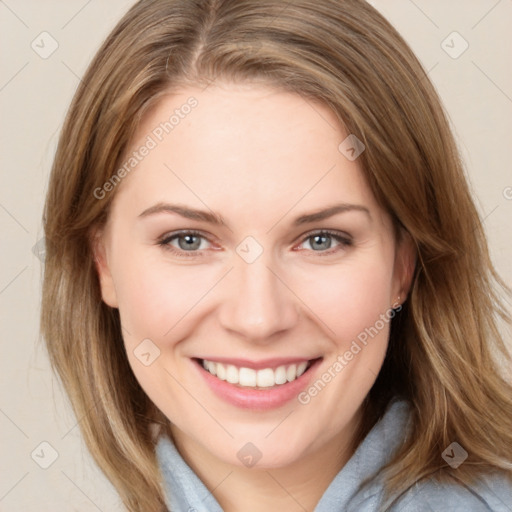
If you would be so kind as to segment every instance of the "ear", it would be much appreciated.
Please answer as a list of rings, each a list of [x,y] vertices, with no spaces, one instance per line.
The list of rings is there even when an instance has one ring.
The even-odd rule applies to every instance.
[[[394,295],[391,299],[391,303],[395,303],[398,297],[400,297],[400,304],[406,300],[410,290],[412,283],[416,266],[417,256],[417,250],[414,241],[408,232],[402,229],[399,236],[395,258],[394,277],[395,275],[394,291]]]
[[[105,230],[95,230],[90,238],[91,247],[93,255],[95,266],[98,274],[103,301],[109,306],[116,309],[118,306],[117,295],[109,264],[106,235]]]

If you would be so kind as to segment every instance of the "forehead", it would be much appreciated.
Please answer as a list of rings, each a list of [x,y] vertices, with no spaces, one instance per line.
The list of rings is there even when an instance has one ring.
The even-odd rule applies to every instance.
[[[150,148],[120,185],[115,203],[125,197],[132,206],[147,207],[149,202],[180,200],[196,207],[209,208],[237,215],[249,211],[256,216],[263,214],[262,208],[283,211],[300,202],[303,208],[322,206],[326,202],[356,202],[376,206],[357,161],[350,161],[338,148],[347,135],[334,113],[326,106],[294,94],[258,84],[216,84],[203,89],[191,87],[164,96],[143,118],[124,161],[145,146]]]

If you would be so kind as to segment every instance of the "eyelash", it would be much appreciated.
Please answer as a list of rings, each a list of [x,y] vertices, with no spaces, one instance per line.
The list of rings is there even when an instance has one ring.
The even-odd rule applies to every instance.
[[[343,248],[349,247],[353,245],[353,241],[349,235],[339,232],[325,229],[323,230],[319,230],[306,234],[302,239],[300,246],[306,241],[316,236],[329,236],[339,243],[339,246],[322,251],[308,251],[317,253],[316,256],[325,256],[334,254]],[[206,240],[209,240],[203,233],[193,230],[182,230],[165,236],[158,241],[158,244],[164,249],[179,257],[199,257],[203,256],[202,251],[186,251],[178,249],[170,245],[170,242],[182,236],[189,235],[200,237]]]

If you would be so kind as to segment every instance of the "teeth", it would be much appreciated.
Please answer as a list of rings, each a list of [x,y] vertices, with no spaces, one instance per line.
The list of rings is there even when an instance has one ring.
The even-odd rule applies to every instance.
[[[296,379],[297,375],[297,368],[295,364],[288,366],[287,370],[286,371],[286,375],[288,382],[290,382]]]
[[[275,371],[275,383],[279,385],[287,382],[286,373],[286,367],[284,366],[279,366]]]
[[[308,367],[309,362],[305,361],[299,364],[283,365],[276,368],[277,369],[268,368],[257,370],[245,367],[239,368],[235,366],[207,360],[203,360],[202,365],[207,371],[221,380],[244,387],[251,387],[268,388],[294,381],[304,373]]]
[[[308,362],[304,362],[302,363],[300,363],[297,367],[297,378],[301,376],[306,370]]]
[[[216,368],[216,376],[221,380],[226,380],[226,372],[227,374],[226,368],[224,365],[217,363]]]
[[[239,379],[238,383],[242,386],[247,387],[252,387],[256,386],[257,378],[257,374],[254,369],[244,368],[239,368]],[[221,363],[217,363],[218,365]]]
[[[216,367],[216,363],[212,362],[213,361],[209,361],[207,362],[207,366],[206,368],[211,374],[216,375],[217,371]]]
[[[258,370],[256,379],[258,387],[271,387],[275,385],[275,375],[274,370],[268,368],[266,369]]]

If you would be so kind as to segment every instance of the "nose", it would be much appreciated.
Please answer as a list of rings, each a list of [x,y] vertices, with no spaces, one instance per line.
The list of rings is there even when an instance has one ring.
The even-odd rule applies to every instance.
[[[277,271],[270,266],[269,261],[262,257],[250,264],[242,260],[237,261],[235,267],[224,283],[225,293],[219,312],[219,321],[223,328],[248,340],[262,343],[274,341],[277,335],[291,329],[298,322],[299,310],[296,298]]]

